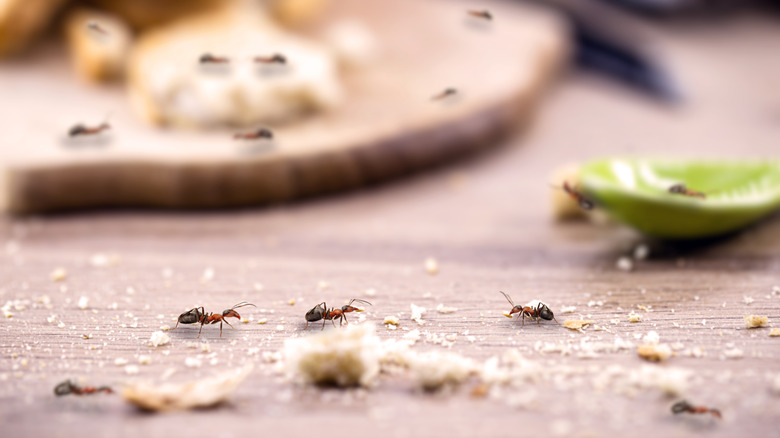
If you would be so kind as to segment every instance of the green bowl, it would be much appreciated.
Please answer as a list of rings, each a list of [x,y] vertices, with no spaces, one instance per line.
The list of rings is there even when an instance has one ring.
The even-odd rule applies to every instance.
[[[582,167],[580,175],[580,190],[614,218],[649,235],[667,239],[693,239],[717,236],[736,231],[770,214],[780,208],[780,160],[750,161],[716,161],[645,159],[628,158],[624,159],[604,159],[588,162]],[[683,183],[689,188],[707,194],[705,199],[668,192],[671,186]]]

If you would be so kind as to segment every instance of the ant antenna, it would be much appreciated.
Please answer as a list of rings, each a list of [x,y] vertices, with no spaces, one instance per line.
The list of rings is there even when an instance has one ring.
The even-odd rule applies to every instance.
[[[231,307],[230,311],[231,310],[242,307],[249,306],[257,307],[257,306],[251,303],[245,302],[247,301],[243,301],[239,303],[238,303],[232,307]]]
[[[503,294],[510,304],[514,307],[515,307],[515,305],[512,300],[507,294],[502,291],[498,291],[502,294]]]

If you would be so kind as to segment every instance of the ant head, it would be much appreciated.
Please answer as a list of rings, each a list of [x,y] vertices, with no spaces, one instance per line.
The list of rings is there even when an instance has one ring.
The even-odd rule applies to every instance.
[[[510,312],[510,315],[513,314],[517,313],[522,312],[523,308],[523,307],[519,305],[515,305]]]
[[[547,305],[543,304],[540,307],[538,314],[539,317],[545,320],[552,320],[554,317],[553,313]]]
[[[669,192],[672,193],[684,193],[686,190],[686,186],[683,184],[675,184],[669,188]]]
[[[240,315],[235,310],[231,309],[227,309],[222,312],[222,316],[225,317],[234,317],[238,319],[241,319]]]

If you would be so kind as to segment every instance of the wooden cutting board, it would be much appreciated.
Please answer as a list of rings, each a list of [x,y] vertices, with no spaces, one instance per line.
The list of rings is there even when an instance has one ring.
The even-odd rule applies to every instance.
[[[566,27],[549,13],[512,3],[482,2],[480,8],[489,8],[495,20],[483,24],[468,18],[465,10],[474,5],[443,0],[376,2],[345,0],[336,2],[327,19],[359,18],[374,32],[378,43],[377,59],[372,64],[344,74],[347,97],[343,106],[329,113],[314,115],[300,122],[274,128],[275,143],[272,149],[255,151],[232,139],[233,131],[174,131],[147,126],[132,113],[124,88],[81,85],[73,76],[61,44],[45,45],[29,56],[0,64],[0,124],[3,134],[0,144],[0,208],[16,214],[96,207],[206,208],[245,206],[284,201],[359,187],[413,172],[494,144],[527,122],[538,97],[567,57]],[[99,123],[110,112],[113,130],[105,144],[68,147],[63,144],[68,128],[76,123]],[[454,101],[432,101],[430,97],[448,87],[456,87],[461,95]]]

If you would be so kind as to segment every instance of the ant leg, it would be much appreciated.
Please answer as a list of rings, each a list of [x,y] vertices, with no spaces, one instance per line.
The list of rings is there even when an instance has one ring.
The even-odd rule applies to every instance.
[[[321,331],[324,330],[325,323],[325,319],[323,319],[323,323],[321,329]]]
[[[309,322],[307,319],[306,325],[304,329],[304,330],[308,328],[309,324]]]
[[[333,318],[331,318],[331,321],[334,327],[335,327],[335,323]]]
[[[178,326],[179,322],[178,320],[174,328],[170,330],[175,330]]]
[[[524,327],[524,322],[525,314],[524,310],[521,314],[522,318],[522,323],[521,327]]]
[[[197,338],[199,338],[201,336],[202,328],[204,324],[205,323],[201,322],[201,327],[200,325],[199,333]]]
[[[344,314],[342,315],[344,322],[348,325],[349,325],[348,321],[346,317],[346,314]]]

